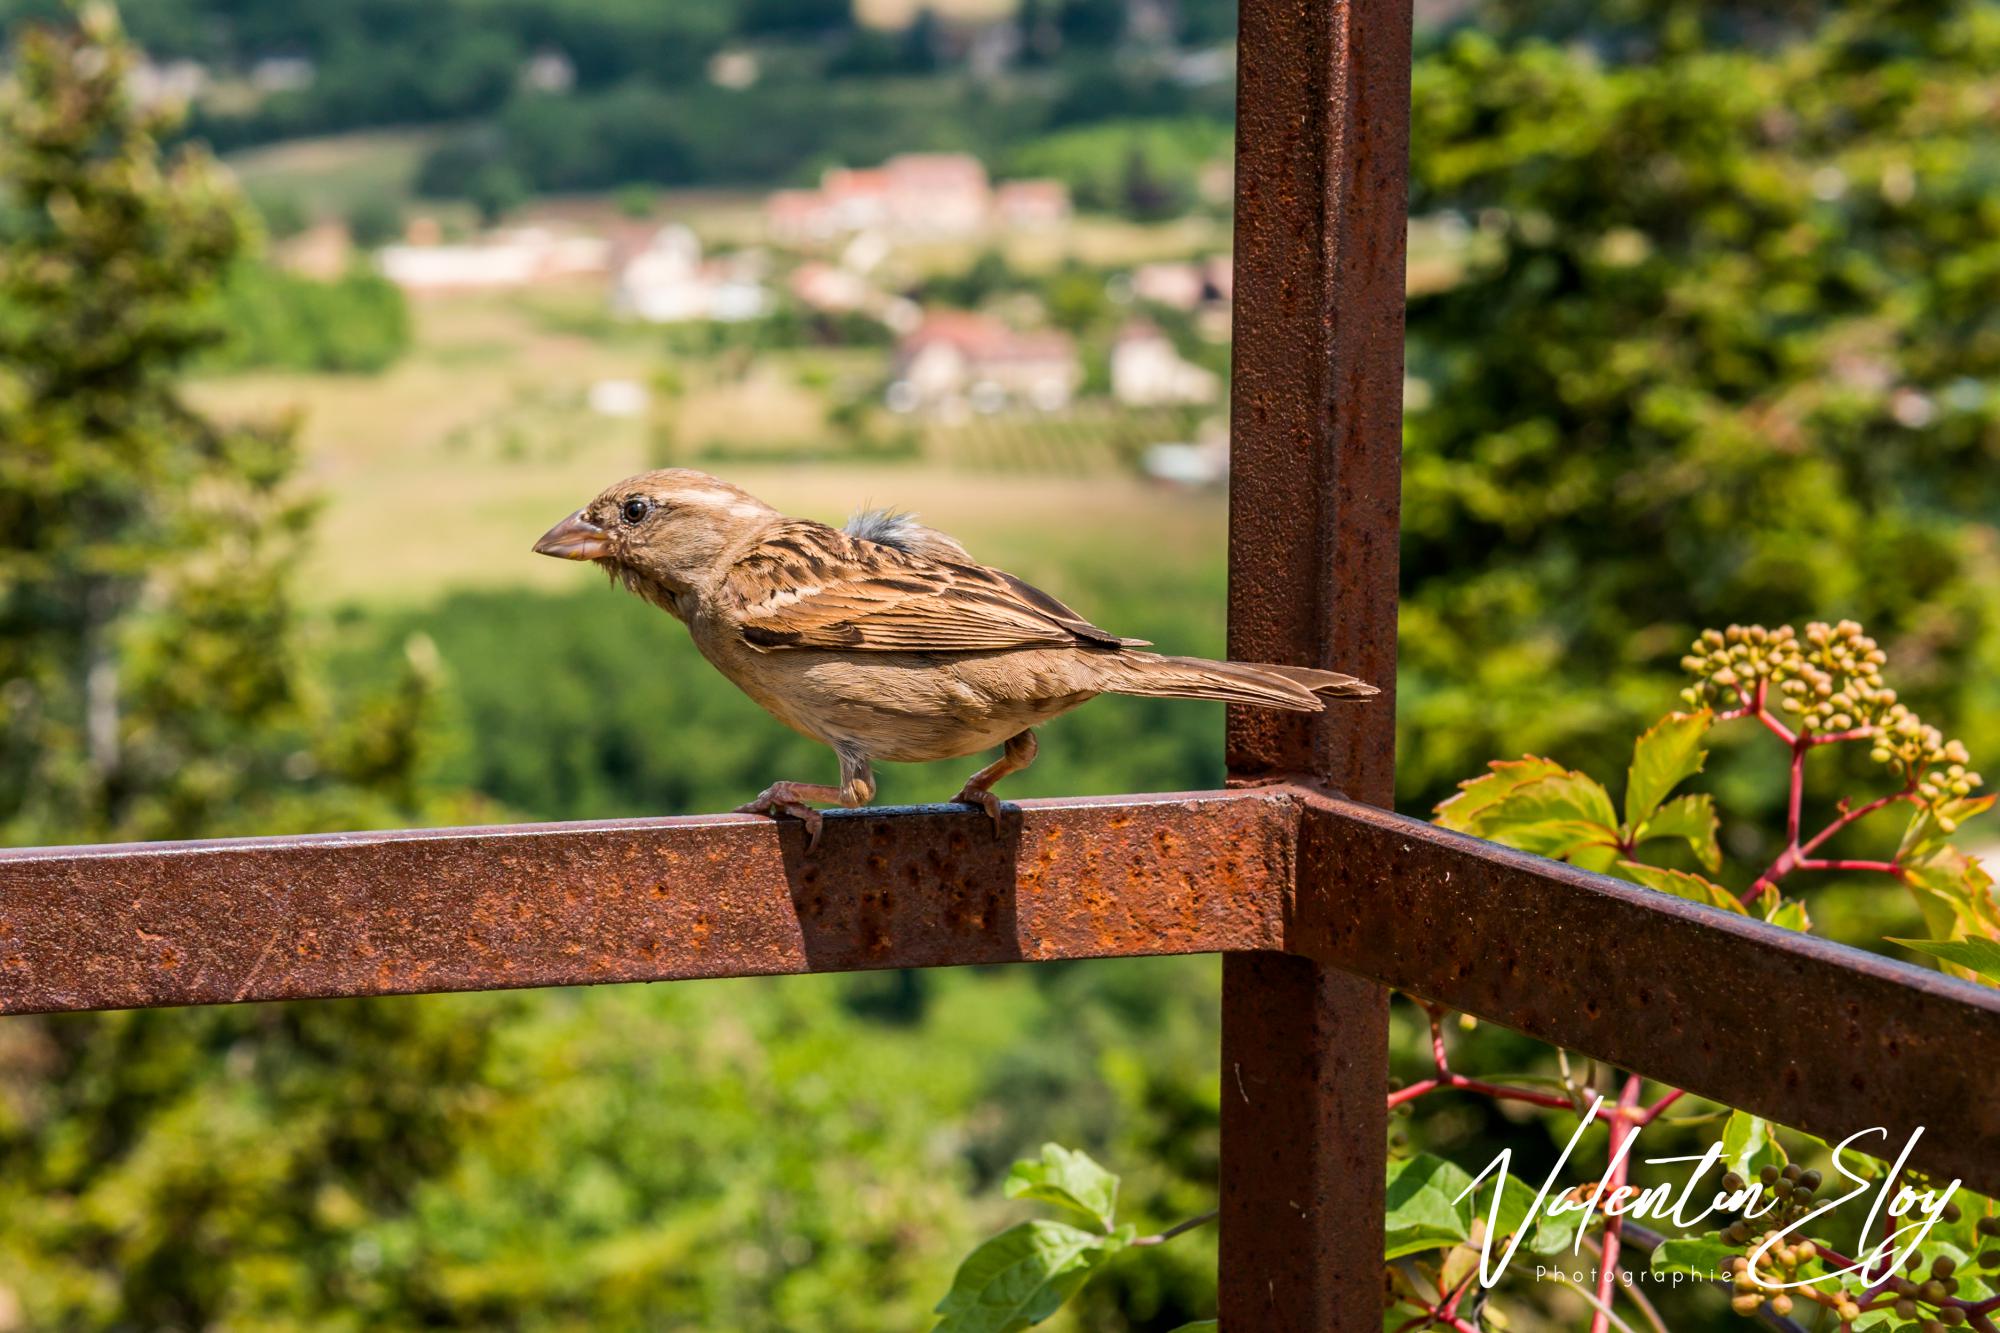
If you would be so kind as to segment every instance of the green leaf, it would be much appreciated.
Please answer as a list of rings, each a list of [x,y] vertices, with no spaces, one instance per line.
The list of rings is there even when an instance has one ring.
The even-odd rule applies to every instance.
[[[1993,984],[2000,984],[2000,942],[1981,938],[1950,940],[1920,940],[1891,937],[1890,941],[1934,956],[1972,971]]]
[[[1906,882],[1954,901],[1968,904],[1979,899],[1992,885],[1993,879],[1981,860],[1970,856],[1949,845],[1936,845],[1920,856],[1905,858],[1899,864]]]
[[[1702,769],[1707,753],[1699,743],[1713,723],[1713,712],[1705,709],[1694,713],[1670,713],[1641,735],[1635,744],[1625,796],[1625,823],[1633,829],[1650,819],[1662,800],[1682,781]]]
[[[1794,899],[1784,899],[1771,895],[1766,895],[1766,910],[1764,919],[1769,923],[1787,929],[1803,932],[1810,931],[1811,923],[1803,901]]]
[[[1496,1235],[1500,1237],[1508,1236],[1521,1229],[1535,1207],[1535,1191],[1510,1172],[1503,1188],[1498,1213]],[[1490,1184],[1481,1190],[1475,1202],[1474,1217],[1483,1221],[1489,1214],[1491,1206]]]
[[[1544,776],[1519,786],[1502,801],[1486,811],[1482,823],[1490,826],[1497,822],[1527,823],[1566,822],[1592,825],[1615,831],[1617,820],[1608,794],[1601,784],[1581,772],[1566,771]]]
[[[1900,863],[1916,859],[1947,845],[1949,839],[1965,821],[1991,808],[2000,795],[1989,793],[1981,796],[1958,798],[1919,808],[1906,829],[1895,859]]]
[[[1677,798],[1659,807],[1634,830],[1634,842],[1677,838],[1686,842],[1702,866],[1712,874],[1720,868],[1721,855],[1717,839],[1719,823],[1712,797],[1705,792]]]
[[[1435,822],[1440,826],[1462,832],[1471,832],[1473,823],[1484,810],[1503,799],[1523,783],[1563,772],[1562,767],[1551,760],[1529,756],[1516,761],[1490,761],[1488,773],[1460,783],[1458,792],[1435,807]]]
[[[1712,1232],[1698,1236],[1666,1239],[1654,1248],[1650,1261],[1651,1271],[1656,1274],[1682,1273],[1705,1278],[1716,1278],[1722,1275],[1721,1265],[1728,1256],[1740,1251],[1723,1241],[1720,1232]]]
[[[1609,865],[1611,857],[1601,854],[1617,848],[1619,836],[1608,792],[1594,780],[1579,772],[1560,771],[1521,783],[1501,799],[1485,807],[1470,822],[1467,832],[1533,853],[1558,859],[1581,859],[1589,852],[1588,868],[1599,869]]]
[[[1581,1209],[1567,1211],[1557,1216],[1551,1216],[1545,1211],[1537,1213],[1533,1228],[1524,1245],[1529,1252],[1538,1255],[1552,1255],[1573,1249],[1577,1232],[1590,1220]]]
[[[1729,889],[1693,873],[1650,866],[1625,859],[1615,867],[1620,874],[1643,886],[1740,915],[1748,915],[1747,909]]]
[[[1050,1142],[1042,1145],[1040,1159],[1021,1158],[1013,1164],[1003,1188],[1008,1199],[1024,1198],[1053,1204],[1070,1210],[1094,1221],[1103,1232],[1112,1230],[1120,1178],[1104,1169],[1085,1153]]]
[[[1123,1247],[1123,1239],[1090,1233],[1060,1222],[1034,1220],[1011,1227],[978,1246],[960,1265],[950,1290],[935,1309],[942,1317],[934,1333],[1017,1333],[1047,1319],[1082,1285],[1093,1269]]]
[[[1765,1165],[1773,1165],[1782,1168],[1788,1159],[1782,1146],[1778,1143],[1769,1122],[1741,1111],[1732,1111],[1725,1125],[1723,1137],[1724,1160],[1728,1168],[1752,1180]]]
[[[1171,1333],[1215,1333],[1219,1326],[1217,1320],[1204,1320],[1184,1324],[1171,1331]]]
[[[1471,1177],[1450,1161],[1426,1154],[1419,1154],[1408,1159],[1390,1162],[1387,1174],[1385,1230],[1385,1260],[1432,1249],[1446,1249],[1469,1238],[1472,1213],[1470,1198],[1455,1202],[1471,1184]]]

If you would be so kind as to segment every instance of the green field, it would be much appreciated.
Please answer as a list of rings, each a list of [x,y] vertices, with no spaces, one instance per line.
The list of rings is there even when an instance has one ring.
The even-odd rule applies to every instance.
[[[676,458],[696,461],[717,440],[840,444],[823,419],[842,365],[881,364],[882,353],[822,352],[761,358],[738,373],[666,356],[645,331],[598,336],[555,331],[513,297],[461,297],[415,304],[415,350],[391,370],[374,377],[257,373],[212,379],[196,387],[201,405],[233,416],[300,413],[309,484],[324,502],[305,586],[319,605],[420,603],[459,588],[573,588],[579,571],[527,552],[545,526],[613,481],[648,467],[656,457],[656,421],[599,417],[584,401],[591,383],[608,378],[647,380],[669,365],[688,386],[672,407]],[[866,503],[911,508],[998,560],[1029,561],[1049,573],[1050,534],[1088,532],[1110,559],[1127,546],[1185,552],[1189,560],[1216,560],[1222,548],[1224,513],[1220,495],[1163,491],[1119,469],[1135,440],[1184,438],[1171,414],[1132,417],[1102,405],[1084,405],[1071,414],[1008,416],[926,431],[922,457],[905,463],[812,464],[742,461],[707,465],[786,510],[833,522]]]
[[[254,201],[286,195],[301,205],[309,215],[344,217],[361,203],[382,199],[397,201],[410,199],[421,160],[440,138],[436,129],[410,129],[362,132],[319,138],[294,140],[232,154],[225,160]]]

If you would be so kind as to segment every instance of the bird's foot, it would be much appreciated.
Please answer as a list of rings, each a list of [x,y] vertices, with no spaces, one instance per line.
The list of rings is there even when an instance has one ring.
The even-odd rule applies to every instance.
[[[820,841],[824,820],[823,813],[802,801],[795,790],[796,784],[781,782],[770,786],[754,800],[736,808],[736,812],[771,816],[786,815],[800,820],[806,829],[808,851],[816,851]]]
[[[968,785],[957,794],[953,803],[973,805],[983,810],[992,822],[995,838],[1000,837],[1003,830],[1003,802],[991,789]]]

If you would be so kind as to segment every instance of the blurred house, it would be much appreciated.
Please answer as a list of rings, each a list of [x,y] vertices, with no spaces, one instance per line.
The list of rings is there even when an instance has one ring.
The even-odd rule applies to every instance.
[[[895,333],[908,334],[922,323],[922,307],[905,297],[881,290],[852,268],[814,261],[800,265],[789,277],[788,288],[794,299],[809,310],[828,315],[861,314],[878,321]]]
[[[614,312],[658,324],[699,320],[738,322],[762,316],[771,307],[767,292],[747,259],[703,261],[699,240],[687,226],[674,224],[657,229],[646,244],[618,265],[611,299]]]
[[[192,60],[183,59],[161,62],[142,58],[133,66],[129,81],[130,94],[140,106],[149,108],[162,107],[184,108],[192,103],[210,86],[210,74],[204,66]]]
[[[547,228],[533,227],[496,231],[471,242],[459,244],[427,243],[417,239],[385,247],[376,254],[381,273],[406,291],[416,294],[510,288],[604,271],[607,265],[609,245],[600,237],[557,233]],[[435,232],[412,223],[411,237],[421,239]]]
[[[1175,486],[1200,487],[1219,485],[1227,480],[1229,465],[1229,450],[1227,441],[1188,443],[1160,443],[1149,446],[1141,457],[1141,469],[1150,479]]]
[[[762,68],[755,52],[740,50],[727,50],[715,53],[708,62],[707,75],[710,82],[720,87],[739,91],[754,86],[760,78]]]
[[[1035,230],[1059,226],[1071,219],[1072,207],[1068,187],[1060,181],[1049,179],[1025,179],[999,183],[994,195],[994,218],[999,225],[1014,230]]]
[[[966,236],[985,229],[992,206],[992,192],[985,165],[969,154],[915,153],[896,156],[884,164],[883,175],[887,178],[889,223],[892,230],[907,235]]]
[[[635,418],[643,415],[650,406],[651,396],[646,386],[635,380],[616,378],[596,381],[589,388],[587,399],[590,410],[600,415],[617,418]]]
[[[249,71],[249,81],[257,92],[264,94],[301,91],[312,86],[316,80],[317,70],[315,62],[309,58],[297,55],[272,55],[255,60]]]
[[[1233,297],[1233,267],[1229,256],[1219,255],[1196,261],[1151,263],[1138,266],[1131,275],[1131,289],[1135,298],[1190,312],[1212,305],[1228,306]]]
[[[1034,228],[1059,224],[1070,216],[1069,192],[1060,182],[1043,180],[1010,182],[994,188],[982,163],[970,154],[912,153],[890,158],[877,168],[828,168],[817,190],[780,190],[766,200],[766,224],[773,239],[790,244],[820,244],[844,235],[877,232],[901,238],[959,238],[981,234],[995,227]]]
[[[764,208],[766,227],[772,239],[785,244],[806,245],[827,241],[838,235],[840,230],[832,204],[820,190],[786,189],[773,192],[767,196]]]
[[[344,223],[336,220],[323,220],[276,244],[273,250],[279,266],[289,271],[320,281],[331,281],[342,276],[354,262],[354,248],[350,231]]]
[[[520,65],[518,80],[521,87],[529,91],[555,95],[565,94],[573,90],[576,80],[575,64],[565,52],[554,48],[541,48]]]
[[[869,305],[875,293],[862,276],[846,268],[818,262],[799,265],[789,277],[789,290],[798,301],[809,308],[824,313],[837,314],[861,311]]]
[[[1072,339],[1058,332],[1021,333],[989,317],[965,312],[932,312],[899,343],[886,402],[895,411],[972,409],[989,413],[1019,403],[1048,412],[1068,405],[1083,377]]]
[[[1129,406],[1177,406],[1207,404],[1216,400],[1220,391],[1220,376],[1181,357],[1170,339],[1152,324],[1137,319],[1127,324],[1115,338],[1110,355],[1110,378],[1114,398]]]

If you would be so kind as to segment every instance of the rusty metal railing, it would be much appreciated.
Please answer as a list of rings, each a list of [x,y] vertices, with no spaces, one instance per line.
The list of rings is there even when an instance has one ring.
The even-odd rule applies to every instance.
[[[798,826],[727,816],[0,852],[0,1013],[10,1013],[1195,952],[1224,953],[1220,1320],[1231,1333],[1379,1329],[1389,986],[1829,1138],[1880,1125],[1896,1140],[1925,1127],[1914,1165],[2000,1191],[2000,993],[1465,837],[1392,814],[1393,695],[1367,705],[1310,716],[1231,710],[1228,792],[1025,802],[997,840],[983,816],[951,807],[830,813],[821,849],[808,856]],[[1231,524],[1231,652],[1240,657],[1336,667],[1394,684],[1410,0],[1243,0],[1240,50]]]

